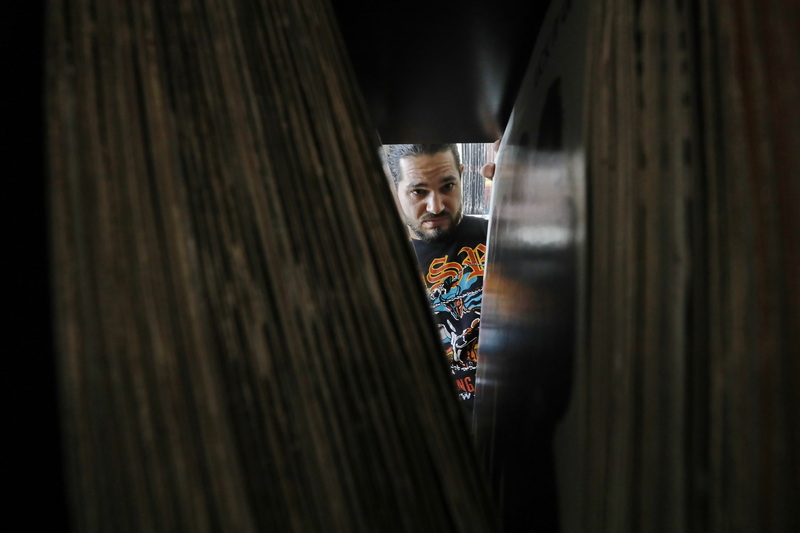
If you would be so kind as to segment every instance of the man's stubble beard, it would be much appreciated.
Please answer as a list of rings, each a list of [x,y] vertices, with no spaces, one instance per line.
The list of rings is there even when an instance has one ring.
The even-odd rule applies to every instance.
[[[451,236],[453,234],[463,218],[463,212],[461,208],[453,217],[449,212],[445,213],[450,219],[451,223],[448,229],[444,229],[437,227],[427,231],[422,229],[422,225],[425,221],[437,217],[426,217],[417,224],[412,224],[409,220],[405,221],[409,229],[423,242],[430,244],[440,242]]]

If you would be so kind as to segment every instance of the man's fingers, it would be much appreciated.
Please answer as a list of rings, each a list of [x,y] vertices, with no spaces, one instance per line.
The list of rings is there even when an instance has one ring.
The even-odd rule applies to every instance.
[[[487,163],[481,168],[480,172],[483,177],[487,179],[492,180],[494,176],[495,170],[495,163]]]
[[[496,168],[495,163],[486,163],[480,170],[481,175],[486,179],[492,180],[495,174]],[[493,144],[493,148],[495,153],[495,158],[500,147],[501,139],[497,139]]]

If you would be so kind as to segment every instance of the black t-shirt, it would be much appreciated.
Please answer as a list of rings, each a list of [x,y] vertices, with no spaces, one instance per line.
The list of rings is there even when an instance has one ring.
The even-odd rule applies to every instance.
[[[425,282],[431,306],[444,346],[459,395],[467,411],[471,414],[474,402],[475,380],[477,362],[478,344],[488,221],[482,218],[465,216],[450,237],[442,242],[426,243],[416,239],[412,241]]]

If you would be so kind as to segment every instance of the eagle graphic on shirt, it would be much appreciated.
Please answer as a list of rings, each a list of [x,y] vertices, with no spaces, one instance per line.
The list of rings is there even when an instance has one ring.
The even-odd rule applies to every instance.
[[[425,278],[432,309],[436,317],[441,337],[454,374],[460,370],[474,370],[477,364],[478,336],[482,295],[482,279],[484,275],[484,257],[487,249],[483,243],[473,247],[463,247],[454,258],[445,256],[432,260]]]

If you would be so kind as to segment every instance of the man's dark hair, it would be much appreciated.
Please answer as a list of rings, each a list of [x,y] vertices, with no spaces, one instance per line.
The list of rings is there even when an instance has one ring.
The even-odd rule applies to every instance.
[[[424,155],[433,155],[444,152],[450,151],[454,158],[457,171],[461,166],[461,162],[458,150],[456,144],[405,144],[387,145],[387,155],[388,165],[395,188],[401,179],[400,161],[406,157],[412,157]]]

